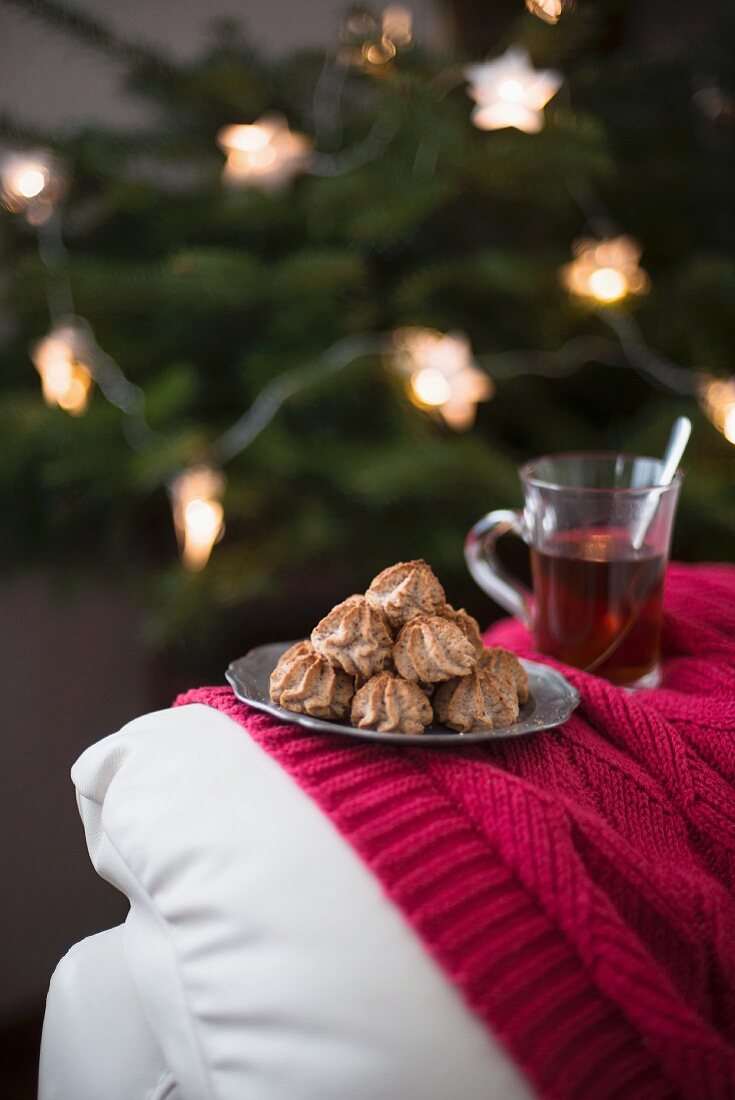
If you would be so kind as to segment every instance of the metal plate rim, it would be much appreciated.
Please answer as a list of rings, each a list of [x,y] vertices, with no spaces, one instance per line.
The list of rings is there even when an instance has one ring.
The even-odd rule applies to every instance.
[[[443,733],[431,725],[424,734],[416,735],[357,729],[353,726],[294,713],[273,703],[266,697],[259,697],[243,683],[243,671],[252,676],[269,676],[278,658],[294,642],[276,642],[256,647],[231,663],[224,676],[239,700],[282,721],[297,725],[312,732],[327,733],[364,740],[408,746],[441,746],[446,747],[512,739],[555,728],[567,721],[580,702],[579,692],[561,673],[547,665],[521,658],[521,662],[529,675],[529,686],[533,707],[523,719],[525,704],[521,709],[521,720],[510,727],[462,734],[441,727]]]

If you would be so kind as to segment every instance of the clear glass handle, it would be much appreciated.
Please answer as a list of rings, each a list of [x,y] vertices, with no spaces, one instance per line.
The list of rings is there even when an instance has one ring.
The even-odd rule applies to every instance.
[[[530,629],[533,625],[533,597],[528,588],[519,581],[501,565],[495,552],[495,543],[503,534],[512,533],[526,541],[527,533],[523,512],[518,510],[497,510],[489,513],[476,523],[467,535],[464,550],[466,563],[475,582],[500,606]]]

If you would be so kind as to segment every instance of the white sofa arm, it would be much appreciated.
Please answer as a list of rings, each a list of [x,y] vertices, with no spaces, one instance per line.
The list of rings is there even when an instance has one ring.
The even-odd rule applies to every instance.
[[[391,1100],[529,1100],[532,1093],[513,1063],[467,1008],[365,866],[308,797],[230,718],[209,708],[194,705],[143,717],[86,751],[72,770],[91,856],[99,873],[128,895],[132,908],[124,929],[125,961],[142,1011],[185,1100]]]
[[[123,954],[123,928],[117,927],[88,938],[75,945],[59,963],[50,983],[43,1031],[39,1077],[39,1100],[170,1100],[181,1100],[179,1093],[166,1066],[160,1049],[141,1011],[130,980]]]

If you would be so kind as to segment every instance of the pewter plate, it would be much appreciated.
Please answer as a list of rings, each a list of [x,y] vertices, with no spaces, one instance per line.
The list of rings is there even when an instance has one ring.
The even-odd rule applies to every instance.
[[[559,672],[542,664],[521,659],[529,678],[529,700],[520,707],[519,720],[511,726],[463,734],[459,734],[438,723],[431,724],[421,736],[360,729],[334,721],[327,721],[291,712],[272,703],[269,696],[269,678],[278,660],[294,642],[282,642],[259,646],[229,665],[225,675],[235,694],[241,701],[282,720],[297,724],[309,731],[337,734],[353,738],[405,745],[440,745],[446,747],[520,737],[558,726],[568,719],[580,701],[579,693]]]

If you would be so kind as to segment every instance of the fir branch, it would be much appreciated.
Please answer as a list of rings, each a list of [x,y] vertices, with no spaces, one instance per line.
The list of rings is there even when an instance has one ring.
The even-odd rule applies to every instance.
[[[105,174],[102,169],[110,167],[110,157],[120,158],[132,155],[148,155],[161,161],[168,157],[192,157],[192,134],[173,129],[170,124],[164,127],[149,126],[139,129],[125,129],[101,128],[93,124],[73,128],[66,126],[54,134],[38,123],[17,116],[8,111],[0,111],[0,140],[14,148],[49,147],[57,150],[86,169],[93,164],[96,174]],[[115,162],[113,173],[119,174],[119,164]]]
[[[150,315],[161,309],[190,309],[200,315],[208,309],[241,309],[261,299],[263,292],[263,273],[260,265],[250,254],[229,250],[191,250],[183,250],[167,259],[150,262],[113,260],[92,255],[75,255],[70,258],[68,270],[75,296],[84,313],[118,315],[128,309],[138,309]],[[36,270],[31,260],[25,260],[17,271],[30,292],[35,292],[34,280]]]
[[[8,6],[13,6],[31,17],[71,35],[94,49],[130,66],[153,66],[161,72],[166,72],[173,78],[177,76],[179,71],[173,63],[152,50],[149,46],[124,39],[103,21],[72,5],[49,0],[1,0]]]
[[[34,124],[15,117],[6,111],[0,111],[0,138],[4,139],[8,144],[17,147],[41,146],[50,145],[52,141],[47,132]]]

